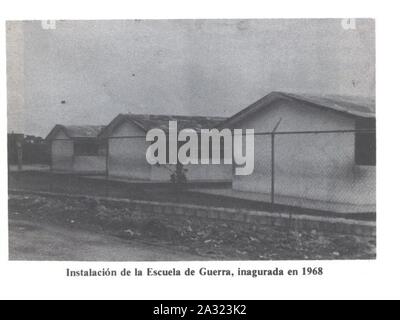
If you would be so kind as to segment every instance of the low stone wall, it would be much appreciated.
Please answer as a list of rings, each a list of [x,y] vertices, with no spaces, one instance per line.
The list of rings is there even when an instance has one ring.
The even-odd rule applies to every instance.
[[[9,193],[23,193],[36,194],[45,196],[64,197],[91,199],[101,202],[115,202],[120,204],[125,203],[132,209],[144,214],[161,215],[172,215],[203,218],[229,221],[247,224],[251,224],[265,226],[273,226],[285,228],[290,228],[297,231],[306,230],[315,230],[319,231],[353,235],[374,237],[376,234],[376,222],[362,221],[340,218],[303,215],[292,215],[284,213],[274,213],[248,210],[244,209],[235,209],[184,204],[179,204],[167,202],[158,202],[115,198],[103,197],[98,197],[47,192],[24,190],[16,190],[10,189]]]

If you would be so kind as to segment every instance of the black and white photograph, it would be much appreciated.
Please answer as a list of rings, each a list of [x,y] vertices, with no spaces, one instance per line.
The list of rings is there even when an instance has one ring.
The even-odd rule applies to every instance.
[[[375,20],[365,18],[305,19],[206,19],[58,20],[6,21],[7,49],[8,187],[9,261],[193,261],[376,260],[376,181]]]
[[[0,99],[4,114],[0,119],[0,182],[0,300],[132,300],[129,317],[147,319],[267,318],[266,300],[399,300],[400,269],[398,194],[400,179],[398,137],[398,76],[400,69],[399,21],[395,5],[367,0],[284,0],[273,2],[258,0],[146,1],[102,0],[92,3],[75,0],[4,1],[0,5]]]

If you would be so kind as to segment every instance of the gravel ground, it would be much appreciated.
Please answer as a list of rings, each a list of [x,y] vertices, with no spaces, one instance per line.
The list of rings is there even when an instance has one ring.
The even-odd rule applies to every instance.
[[[375,238],[323,233],[315,230],[309,232],[283,229],[278,227],[271,227],[251,225],[240,223],[212,220],[195,217],[191,218],[179,216],[151,215],[146,213],[134,211],[125,204],[99,202],[91,199],[79,200],[75,198],[59,197],[48,197],[26,194],[26,195],[9,195],[9,211],[10,221],[32,221],[36,225],[56,226],[68,230],[80,230],[80,235],[84,231],[105,235],[124,241],[124,245],[135,247],[139,243],[143,245],[157,246],[160,250],[178,252],[183,256],[182,260],[281,260],[294,259],[298,260],[337,259],[375,259],[376,242]],[[10,249],[18,240],[18,232],[10,237]],[[165,260],[175,260],[172,256],[167,254],[158,256]],[[104,254],[102,260],[115,260],[115,256]],[[56,251],[53,256],[56,261],[58,257]],[[133,255],[132,261],[137,261]],[[65,245],[71,244],[66,240]],[[72,233],[69,238],[73,240]]]

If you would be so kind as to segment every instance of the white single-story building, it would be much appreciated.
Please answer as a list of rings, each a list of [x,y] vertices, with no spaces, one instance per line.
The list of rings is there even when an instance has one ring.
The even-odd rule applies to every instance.
[[[77,126],[66,126],[57,124],[51,131],[45,139],[50,143],[51,153],[51,171],[62,172],[89,174],[106,174],[106,157],[107,147],[104,141],[98,140],[98,135],[106,126],[95,126],[91,125]]]
[[[275,195],[285,197],[294,197],[328,202],[361,205],[375,205],[376,173],[375,103],[373,99],[326,96],[322,97],[276,92],[272,92],[220,124],[223,127],[255,130],[255,166],[253,174],[248,176],[233,176],[233,190],[270,194],[272,187],[272,176],[274,176]],[[272,160],[271,135],[256,135],[262,132],[272,132],[278,123],[274,149],[274,174],[272,174]],[[359,130],[373,130],[369,132],[345,132],[305,133],[311,131],[324,131]],[[287,132],[304,132],[294,134]]]
[[[105,128],[99,136],[101,140],[108,141],[107,173],[109,177],[137,180],[160,181],[170,181],[171,175],[175,170],[176,165],[150,165],[146,158],[146,152],[151,143],[146,141],[145,137],[147,132],[152,129],[162,129],[167,135],[170,121],[176,121],[178,125],[178,131],[185,129],[193,129],[197,131],[201,129],[212,129],[227,118],[213,117],[187,116],[155,115],[120,114]],[[186,177],[188,181],[231,181],[232,177],[232,164],[190,164],[184,166]]]

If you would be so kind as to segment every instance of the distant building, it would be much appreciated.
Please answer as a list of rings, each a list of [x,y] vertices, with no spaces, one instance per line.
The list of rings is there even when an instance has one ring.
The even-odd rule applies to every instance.
[[[178,125],[178,131],[184,129],[193,129],[197,131],[201,129],[210,129],[215,127],[222,121],[227,119],[215,117],[181,116],[159,115],[151,115],[119,114],[102,132],[98,138],[108,141],[109,148],[108,151],[107,172],[110,177],[157,181],[169,181],[175,169],[175,165],[151,165],[147,162],[146,155],[146,150],[151,143],[146,141],[145,136],[150,129],[157,128],[168,132],[169,121],[176,121]],[[232,178],[232,165],[218,164],[191,164],[184,166],[186,177],[188,181],[230,181]]]
[[[284,134],[275,135],[275,155],[274,186],[276,195],[332,202],[368,205],[375,205],[376,169],[375,132],[355,133]],[[280,120],[277,132],[346,130],[367,129],[375,130],[375,104],[374,100],[343,97],[319,97],[307,95],[300,95],[278,92],[272,92],[219,125],[222,127],[252,129],[256,132],[272,132]],[[271,194],[272,189],[271,148],[271,135],[263,136],[255,135],[255,165],[254,174],[247,176],[233,176],[233,190]]]
[[[9,133],[7,134],[8,146],[8,165],[13,164],[18,164],[18,165],[21,170],[21,167],[23,159],[23,152],[24,134],[14,133]]]
[[[45,139],[50,143],[51,152],[51,169],[54,171],[59,171],[76,173],[95,174],[106,174],[106,161],[107,145],[96,138],[105,126],[95,126],[91,125],[83,126],[66,126],[58,124],[51,131]]]

